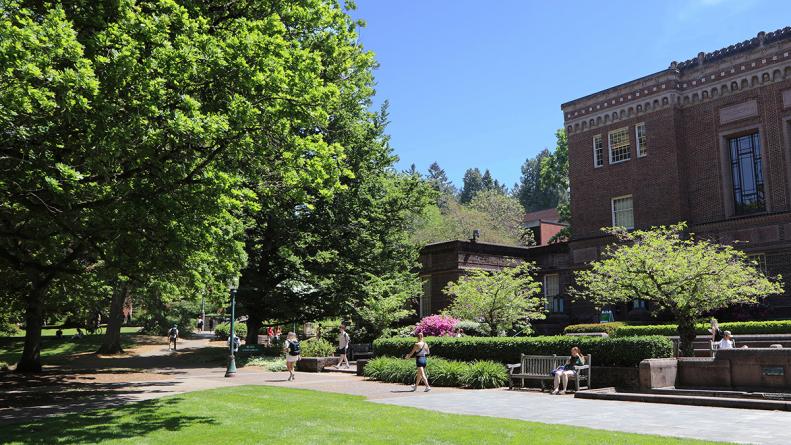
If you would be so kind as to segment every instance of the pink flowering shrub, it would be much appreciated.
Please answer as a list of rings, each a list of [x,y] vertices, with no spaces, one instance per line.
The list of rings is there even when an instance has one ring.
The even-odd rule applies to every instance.
[[[450,316],[442,315],[432,315],[424,318],[415,326],[415,333],[422,333],[426,336],[443,336],[452,334],[455,327],[459,320]]]

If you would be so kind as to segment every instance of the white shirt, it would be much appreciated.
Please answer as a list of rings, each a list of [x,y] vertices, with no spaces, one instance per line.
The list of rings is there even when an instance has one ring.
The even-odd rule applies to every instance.
[[[718,349],[729,349],[733,348],[733,344],[732,340],[728,340],[727,338],[722,338],[718,344]]]
[[[348,334],[344,331],[340,333],[339,332],[338,338],[339,348],[343,349],[347,347],[349,343],[350,338]]]

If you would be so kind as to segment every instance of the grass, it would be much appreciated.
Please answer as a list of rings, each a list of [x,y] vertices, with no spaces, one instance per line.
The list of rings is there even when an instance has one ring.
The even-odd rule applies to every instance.
[[[304,390],[258,386],[242,386],[195,392],[127,405],[121,407],[48,418],[19,424],[0,426],[0,435],[7,444],[72,444],[95,443],[158,444],[172,445],[217,442],[240,444],[277,443],[321,444],[326,443],[355,444],[478,444],[485,443],[508,444],[673,444],[706,442],[607,431],[496,418],[449,414],[411,408],[376,404],[365,401],[363,397]]]
[[[252,356],[248,357],[241,358],[237,361],[237,365],[242,366],[253,366],[260,367],[271,372],[279,372],[287,370],[285,357]]]
[[[68,338],[77,331],[73,329],[64,329],[64,339],[55,339],[55,332],[58,329],[44,329],[42,335],[42,346],[41,355],[43,359],[58,357],[79,353],[89,352],[93,352],[97,350],[101,344],[104,336],[99,334],[89,335],[85,335],[82,339],[73,341]],[[16,363],[21,355],[24,344],[24,333],[20,336],[0,338],[0,362]],[[131,334],[136,333],[140,328],[122,327],[122,343],[123,347],[128,347],[134,344]]]

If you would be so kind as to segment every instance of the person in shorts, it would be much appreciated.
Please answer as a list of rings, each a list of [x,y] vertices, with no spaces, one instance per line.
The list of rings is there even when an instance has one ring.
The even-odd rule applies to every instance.
[[[172,349],[176,351],[176,345],[178,336],[178,332],[177,325],[174,325],[168,332],[168,339],[169,341],[168,346],[170,350],[171,348],[171,342],[172,344]]]
[[[408,359],[415,355],[416,359],[416,374],[415,383],[412,387],[412,391],[415,391],[422,380],[426,384],[425,392],[431,391],[431,389],[425,370],[427,363],[427,356],[429,355],[430,351],[428,344],[424,341],[424,337],[422,333],[417,333],[417,341],[413,346],[412,350],[404,357]]]
[[[336,351],[340,357],[339,361],[335,368],[339,368],[342,366],[348,369],[349,367],[349,363],[347,355],[350,343],[350,337],[346,330],[346,326],[342,324],[339,326],[340,332],[338,338],[338,347]]]
[[[288,332],[284,347],[284,351],[286,354],[286,363],[289,374],[288,381],[293,381],[295,378],[294,370],[296,362],[300,360],[301,349],[300,344],[296,335],[295,332]]]

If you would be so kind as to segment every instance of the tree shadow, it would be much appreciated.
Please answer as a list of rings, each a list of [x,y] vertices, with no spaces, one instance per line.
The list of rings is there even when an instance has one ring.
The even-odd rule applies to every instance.
[[[181,396],[169,398],[144,401],[112,409],[71,414],[9,425],[0,425],[0,437],[11,442],[20,442],[28,444],[49,444],[54,442],[56,437],[58,443],[71,444],[97,443],[103,441],[139,437],[162,430],[169,431],[177,431],[198,424],[213,424],[217,422],[210,417],[185,415],[182,407],[175,406],[184,400]]]

